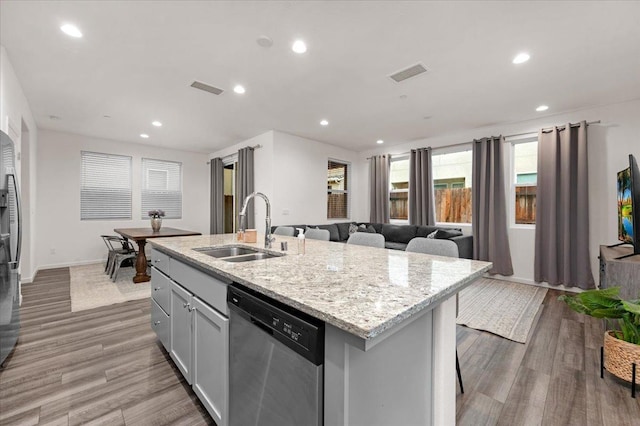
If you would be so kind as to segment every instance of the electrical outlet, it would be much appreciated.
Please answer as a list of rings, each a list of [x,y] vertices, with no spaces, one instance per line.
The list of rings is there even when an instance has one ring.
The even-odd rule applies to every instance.
[[[282,215],[288,215],[290,214],[290,210],[288,209],[283,209],[282,211]]]

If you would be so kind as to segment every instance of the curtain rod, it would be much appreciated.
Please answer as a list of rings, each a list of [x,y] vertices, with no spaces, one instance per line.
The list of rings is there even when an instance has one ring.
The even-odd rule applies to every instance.
[[[443,146],[439,146],[432,149],[449,148],[459,146],[472,144],[474,141],[469,141],[467,142],[457,143]],[[522,133],[512,134],[503,136],[505,139],[519,136],[528,135],[534,132],[524,132]],[[594,120],[596,121],[586,122],[587,125],[595,124],[599,124],[602,120]],[[407,151],[409,152],[405,152],[397,154],[390,154],[397,156],[407,155],[411,153],[411,151]],[[544,128],[540,130],[545,133],[552,131],[553,127],[549,128]],[[566,128],[566,124],[562,126],[556,126],[559,130],[563,130]],[[578,127],[581,123],[570,124],[571,127]],[[373,157],[367,157],[366,160],[368,160]]]
[[[237,152],[225,156],[220,158],[223,160],[234,156],[237,155]],[[251,148],[256,149],[262,148],[262,144],[258,144],[251,147],[247,146],[247,147],[244,148]],[[209,162],[208,160],[206,164],[210,164],[210,160]],[[241,149],[245,149],[243,148],[241,148]]]

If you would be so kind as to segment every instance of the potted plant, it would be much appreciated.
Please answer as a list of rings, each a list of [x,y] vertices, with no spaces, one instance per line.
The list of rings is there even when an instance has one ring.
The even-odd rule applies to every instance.
[[[153,232],[157,232],[160,230],[162,223],[162,219],[165,215],[165,211],[158,209],[154,209],[156,210],[150,210],[148,213],[148,217],[149,215],[151,221],[151,225]]]
[[[633,383],[633,364],[636,365],[635,382],[640,374],[640,299],[632,300],[623,300],[617,296],[620,290],[619,286],[605,289],[586,291],[573,296],[561,295],[558,300],[564,301],[574,311],[606,320],[610,330],[605,331],[604,338],[604,368],[611,373],[622,379]],[[611,327],[613,320],[617,321],[618,329]]]

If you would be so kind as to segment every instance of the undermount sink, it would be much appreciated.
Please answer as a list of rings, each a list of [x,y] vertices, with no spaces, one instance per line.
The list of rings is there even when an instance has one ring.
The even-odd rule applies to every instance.
[[[223,246],[219,247],[208,247],[196,248],[192,250],[229,262],[242,262],[265,259],[282,256],[285,254],[278,254],[262,252],[254,248],[234,246]]]
[[[233,256],[243,255],[255,253],[259,253],[259,251],[255,249],[245,247],[231,246],[223,246],[221,247],[211,247],[195,248],[194,250],[213,257],[218,258],[223,258]]]

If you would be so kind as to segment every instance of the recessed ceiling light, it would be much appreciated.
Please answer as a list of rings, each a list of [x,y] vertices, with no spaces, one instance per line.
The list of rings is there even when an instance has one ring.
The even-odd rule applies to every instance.
[[[267,48],[271,47],[273,45],[273,41],[270,37],[263,35],[259,37],[258,37],[256,41],[258,45],[262,47]]]
[[[52,120],[60,120],[62,119],[58,116],[54,115],[49,115],[49,119]]]
[[[293,44],[292,46],[292,50],[296,53],[301,54],[305,53],[307,51],[307,47],[304,41],[300,40],[296,40]]]
[[[526,62],[530,59],[530,55],[527,53],[523,53],[525,52],[521,53],[520,53],[514,57],[513,61],[513,64],[520,64]]]
[[[376,143],[379,144],[383,144],[384,142],[384,141],[380,139],[379,141],[378,139]]]
[[[326,126],[330,123],[325,119],[324,119],[320,121],[320,125],[325,126]]]
[[[153,126],[157,127],[161,127],[162,125],[162,123],[156,120],[157,121],[153,121],[152,124]]]
[[[81,38],[83,35],[79,29],[74,25],[70,24],[65,24],[60,27],[61,30],[66,34],[72,37],[77,38]]]
[[[245,89],[242,85],[236,85],[233,89],[234,92],[238,94],[244,94],[246,90]]]
[[[142,133],[144,134],[140,134],[140,137],[146,139],[150,137],[148,136],[150,135],[146,134]]]
[[[549,107],[546,105],[541,105],[536,108],[537,113],[538,112],[540,112],[548,110]]]
[[[103,115],[103,118],[108,119],[113,118],[109,115]]]

